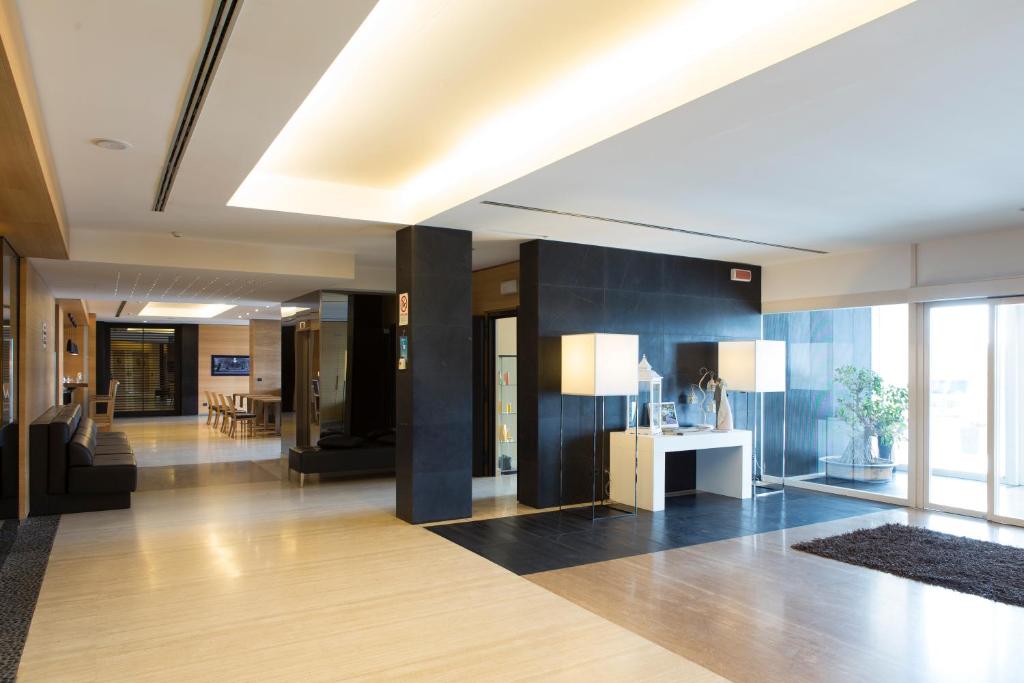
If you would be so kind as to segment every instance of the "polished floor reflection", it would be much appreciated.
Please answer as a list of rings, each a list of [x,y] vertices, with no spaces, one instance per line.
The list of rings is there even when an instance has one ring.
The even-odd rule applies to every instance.
[[[136,494],[133,509],[63,516],[22,661],[19,681],[256,680],[619,680],[718,681],[709,671],[423,529],[395,519],[392,480],[370,479],[326,483],[301,489],[286,481],[152,491]]]
[[[868,515],[530,575],[528,579],[736,682],[785,681],[938,681],[1021,681],[1019,645],[1024,634],[1024,609],[795,551],[791,544],[885,522],[906,522],[961,535],[1024,547],[1024,529],[992,524],[977,519],[893,508]]]
[[[205,415],[193,416],[116,418],[113,431],[124,431],[128,436],[140,467],[204,464],[222,462],[256,461],[279,458],[281,451],[281,439],[273,434],[250,437],[231,437],[207,425]]]
[[[1024,610],[791,550],[793,542],[889,521],[908,521],[945,531],[1024,546],[1024,529],[801,491],[761,499],[755,504],[702,495],[669,499],[685,515],[627,520],[643,547],[608,529],[616,520],[551,527],[562,516],[530,509],[516,502],[514,475],[474,480],[474,520],[427,528],[408,525],[394,518],[394,478],[309,478],[304,488],[286,477],[280,456],[256,457],[263,445],[223,439],[241,452],[236,460],[210,461],[227,451],[189,419],[161,424],[118,424],[145,440],[155,433],[170,435],[171,453],[143,443],[159,465],[143,468],[132,509],[63,516],[22,660],[19,680],[554,680],[765,681],[962,681],[1018,681],[1017,643],[1024,632]],[[505,538],[534,573],[522,577],[441,536],[458,535],[496,549]],[[525,530],[542,540],[539,546],[519,542]],[[544,544],[561,546],[559,555],[542,552]]]

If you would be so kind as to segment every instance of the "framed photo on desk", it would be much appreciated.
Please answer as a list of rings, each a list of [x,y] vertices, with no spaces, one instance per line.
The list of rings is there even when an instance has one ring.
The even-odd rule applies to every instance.
[[[659,411],[661,420],[660,421],[661,429],[675,429],[679,427],[675,402],[664,402],[660,403],[654,403],[647,405],[651,413],[655,410]]]

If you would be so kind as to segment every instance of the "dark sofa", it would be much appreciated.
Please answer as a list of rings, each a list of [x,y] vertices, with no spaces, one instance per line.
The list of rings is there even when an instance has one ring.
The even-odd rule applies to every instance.
[[[355,437],[337,433],[323,433],[316,447],[294,447],[289,450],[289,477],[292,470],[300,475],[300,487],[303,483],[306,474],[354,474],[393,473],[395,469],[395,455],[394,434],[392,430],[382,430],[381,432],[363,437]]]
[[[96,423],[88,417],[83,417],[81,408],[78,404],[52,407],[30,425],[29,437],[30,459],[30,515],[42,515],[129,508],[137,483],[137,466],[134,454],[126,435],[119,432],[99,432]]]

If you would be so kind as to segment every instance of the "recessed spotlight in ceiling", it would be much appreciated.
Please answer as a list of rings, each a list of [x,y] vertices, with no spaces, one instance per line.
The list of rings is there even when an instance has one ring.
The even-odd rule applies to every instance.
[[[93,138],[90,142],[94,145],[102,149],[114,151],[121,151],[130,148],[131,144],[125,141],[106,138]]]

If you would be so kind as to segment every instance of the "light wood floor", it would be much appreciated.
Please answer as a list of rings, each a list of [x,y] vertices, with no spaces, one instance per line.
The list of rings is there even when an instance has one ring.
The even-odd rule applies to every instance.
[[[222,462],[255,461],[278,458],[281,453],[281,439],[273,434],[251,437],[231,437],[207,425],[205,415],[193,416],[122,418],[116,418],[113,430],[125,432],[128,436],[140,467],[202,464]]]
[[[132,510],[63,516],[21,664],[22,681],[217,680],[719,680],[718,675],[738,681],[1020,681],[1019,643],[1024,641],[1024,610],[793,551],[792,542],[892,520],[922,523],[940,530],[1024,546],[1024,530],[967,518],[900,510],[545,573],[521,578],[430,532],[394,519],[394,479],[313,480],[300,489],[294,479],[149,491],[136,494]],[[136,450],[180,464],[254,459],[252,450],[267,447],[219,436],[194,419],[167,419],[116,426],[131,433]],[[516,503],[514,476],[474,481],[474,518],[534,512]]]
[[[532,575],[528,579],[735,681],[1023,681],[1020,646],[1024,639],[1024,609],[795,551],[789,546],[800,541],[892,521],[916,523],[949,533],[1024,546],[1024,529],[992,524],[970,518],[899,509],[865,516]]]
[[[63,516],[21,664],[19,681],[255,680],[629,680],[708,681],[721,679],[699,666],[429,532],[394,519],[394,488],[392,480],[360,480],[303,488],[278,482],[137,493],[133,509]]]

